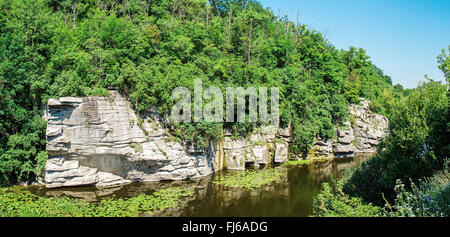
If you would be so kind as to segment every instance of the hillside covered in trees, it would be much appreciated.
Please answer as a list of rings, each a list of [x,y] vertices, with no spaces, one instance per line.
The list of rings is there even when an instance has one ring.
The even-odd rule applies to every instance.
[[[160,0],[156,1],[134,0],[115,1],[107,0],[68,0],[64,1],[46,0],[29,1],[23,0],[0,0],[0,7],[0,179],[1,183],[32,180],[42,169],[45,163],[45,121],[41,120],[43,106],[50,97],[73,96],[106,95],[108,89],[117,89],[127,96],[137,112],[145,113],[149,106],[158,106],[161,113],[169,113],[174,102],[171,97],[172,88],[183,86],[192,89],[194,78],[202,78],[204,87],[215,86],[224,90],[228,86],[280,87],[280,112],[281,126],[293,125],[294,139],[291,151],[306,153],[315,139],[330,139],[333,135],[334,128],[346,120],[348,103],[358,103],[360,96],[371,100],[371,110],[386,115],[392,114],[392,104],[405,93],[400,85],[394,87],[390,78],[372,63],[363,49],[338,50],[320,33],[286,16],[278,16],[255,1]],[[236,136],[244,135],[258,125],[254,123],[210,123],[202,122],[177,124],[172,130],[172,134],[181,141],[202,144],[209,139],[221,139],[224,128],[231,129]]]

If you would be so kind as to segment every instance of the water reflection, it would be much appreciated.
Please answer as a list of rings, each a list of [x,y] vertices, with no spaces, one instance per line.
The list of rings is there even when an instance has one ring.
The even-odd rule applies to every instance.
[[[158,215],[163,216],[270,216],[308,216],[312,214],[312,208],[313,198],[320,192],[322,183],[329,181],[332,175],[339,177],[344,169],[354,166],[358,163],[367,158],[367,155],[360,155],[353,158],[340,158],[332,161],[328,160],[314,162],[309,165],[286,167],[282,167],[282,175],[279,180],[260,189],[251,191],[244,189],[227,188],[220,185],[215,185],[207,182],[207,188],[202,188],[200,192],[196,192],[195,196],[190,200],[186,206],[177,210],[169,209]]]
[[[160,216],[284,216],[311,216],[313,199],[320,191],[322,182],[328,182],[332,175],[339,176],[345,168],[354,166],[370,155],[358,155],[352,158],[342,158],[313,162],[309,165],[285,167],[278,167],[282,172],[281,177],[276,181],[259,189],[255,190],[228,188],[210,182],[227,173],[227,170],[210,176],[192,180],[172,182],[155,182],[125,185],[121,187],[103,188],[86,187],[51,189],[46,189],[40,186],[28,187],[29,190],[39,195],[52,196],[68,196],[76,198],[81,198],[94,202],[106,197],[133,197],[142,193],[150,194],[158,190],[176,186],[190,187],[195,190],[194,195],[187,197],[182,201],[186,204],[181,207],[167,209],[155,215]]]

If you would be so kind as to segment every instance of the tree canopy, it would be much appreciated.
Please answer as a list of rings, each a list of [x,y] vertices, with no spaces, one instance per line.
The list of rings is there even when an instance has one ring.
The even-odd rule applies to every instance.
[[[117,1],[107,0],[0,0],[0,181],[4,183],[32,179],[39,171],[45,156],[45,123],[40,119],[42,106],[49,98],[65,96],[107,95],[107,89],[115,89],[124,93],[138,113],[147,111],[150,106],[157,106],[160,113],[169,113],[174,102],[171,96],[172,89],[181,86],[193,89],[193,79],[202,78],[204,86],[215,86],[223,90],[227,87],[280,87],[281,126],[292,124],[294,136],[291,148],[292,152],[306,152],[317,139],[330,139],[334,134],[334,128],[346,120],[348,103],[358,103],[360,96],[372,100],[371,109],[386,115],[392,114],[392,102],[403,94],[402,86],[393,87],[391,79],[372,63],[364,50],[351,47],[347,50],[338,50],[320,33],[285,16],[277,16],[258,2],[250,0],[124,0]],[[224,128],[231,129],[235,135],[244,135],[253,129],[258,123],[201,123],[180,123],[171,128],[173,136],[185,142],[202,144],[211,139],[221,139]]]

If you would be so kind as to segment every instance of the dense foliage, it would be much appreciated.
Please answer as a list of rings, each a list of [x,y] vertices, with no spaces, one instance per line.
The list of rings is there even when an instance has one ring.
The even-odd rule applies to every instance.
[[[394,189],[397,194],[393,205],[386,203],[383,215],[386,216],[422,217],[430,216],[433,217],[450,217],[450,174],[448,168],[448,166],[444,171],[440,171],[432,177],[419,182],[418,185],[411,183],[410,189],[406,189],[404,184],[399,179]]]
[[[392,87],[390,78],[373,64],[363,49],[338,50],[319,33],[301,24],[292,22],[288,17],[275,16],[271,10],[263,8],[260,3],[250,0],[212,0],[208,3],[204,0],[160,0],[156,1],[134,0],[113,1],[109,0],[0,0],[0,183],[11,183],[20,180],[33,180],[45,160],[44,145],[44,134],[45,124],[40,118],[42,105],[51,97],[70,96],[107,95],[107,89],[118,89],[127,96],[138,113],[145,113],[150,106],[158,106],[161,113],[168,113],[174,102],[171,97],[171,90],[179,85],[193,89],[193,79],[202,78],[204,87],[213,86],[223,89],[229,86],[280,87],[281,125],[286,126],[292,122],[294,133],[294,142],[290,149],[295,152],[306,152],[316,138],[328,139],[333,136],[334,127],[346,119],[348,102],[357,103],[360,96],[372,100],[371,108],[380,113],[389,114],[392,110],[390,105],[402,92],[401,86]],[[186,142],[205,144],[208,139],[221,139],[224,128],[228,128],[236,135],[243,135],[252,130],[258,124],[246,123],[202,123],[177,124],[170,127],[175,138]]]
[[[450,214],[450,175],[447,164],[444,170],[436,172],[432,177],[421,180],[416,183],[411,182],[408,189],[399,178],[392,190],[395,192],[395,199],[392,201],[385,200],[382,194],[385,203],[383,208],[369,204],[360,197],[353,197],[343,191],[343,187],[345,179],[333,182],[331,187],[329,183],[324,183],[322,190],[314,199],[313,208],[313,215],[319,217],[420,217],[448,217]]]
[[[357,168],[350,170],[341,182],[344,197],[348,195],[346,202],[350,196],[362,200],[355,208],[359,208],[371,203],[386,207],[376,215],[391,216],[449,216],[449,209],[450,203],[449,196],[450,186],[448,170],[448,163],[450,151],[449,135],[450,131],[449,94],[448,89],[450,64],[448,54],[443,49],[442,54],[438,56],[438,67],[444,72],[447,83],[443,84],[432,80],[422,83],[415,89],[408,91],[407,95],[395,101],[392,105],[392,112],[390,118],[390,135],[380,144],[378,155],[360,164]],[[315,209],[323,208],[322,212],[317,212],[318,217],[329,213],[336,215],[346,215],[341,209],[335,210],[336,205],[323,207],[322,202],[342,204],[342,201],[331,195],[329,187],[324,187],[315,204]]]
[[[390,120],[390,134],[379,147],[379,154],[356,169],[344,186],[344,191],[350,194],[362,197],[367,201],[379,204],[385,203],[380,194],[384,193],[387,200],[393,200],[395,194],[393,188],[399,178],[409,186],[410,180],[415,181],[421,178],[431,176],[436,170],[442,170],[445,161],[450,153],[449,133],[450,129],[448,103],[448,94],[446,86],[433,80],[420,85],[406,97],[400,100],[393,106],[394,110]]]
[[[365,204],[360,197],[351,197],[342,191],[343,185],[343,181],[337,181],[335,187],[333,188],[327,183],[323,183],[322,191],[314,198],[313,209],[313,215],[317,217],[371,217],[376,216],[380,214],[381,208],[370,204]]]

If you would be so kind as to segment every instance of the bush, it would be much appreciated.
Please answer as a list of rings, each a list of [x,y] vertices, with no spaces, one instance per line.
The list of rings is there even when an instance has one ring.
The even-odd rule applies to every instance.
[[[35,179],[39,171],[36,167],[38,163],[42,170],[43,160],[45,155],[42,151],[45,147],[45,132],[46,122],[40,116],[35,116],[26,124],[20,133],[17,133],[8,137],[7,145],[5,151],[0,153],[0,184],[12,184],[18,181],[30,181]]]
[[[348,103],[346,100],[344,95],[340,94],[336,94],[334,95],[333,95],[331,100],[332,108],[332,117],[336,124],[340,124],[343,123],[348,114]]]
[[[352,197],[344,193],[342,189],[343,185],[343,180],[336,182],[334,190],[328,183],[323,183],[321,192],[314,198],[313,205],[313,216],[318,217],[372,217],[376,216],[380,214],[381,208],[374,206],[370,204],[365,204],[362,200],[362,198]]]
[[[371,158],[366,161],[362,162],[355,168],[348,170],[345,181],[343,187],[343,191],[348,194],[355,197],[360,197],[364,200],[373,203],[377,205],[383,205],[384,201],[382,198],[382,194],[390,193],[390,189],[385,187],[382,182],[381,178],[383,173],[386,169],[386,162],[383,156],[378,155]]]
[[[372,112],[377,113],[381,113],[382,111],[382,104],[376,101],[371,101],[369,105],[369,108]]]

